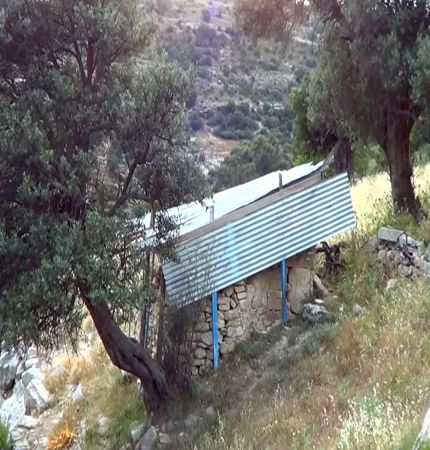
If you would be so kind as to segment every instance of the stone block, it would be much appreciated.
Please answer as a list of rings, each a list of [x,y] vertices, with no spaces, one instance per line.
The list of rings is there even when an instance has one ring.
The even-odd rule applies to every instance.
[[[232,298],[230,302],[230,305],[231,309],[236,309],[237,307],[237,301],[236,301]]]
[[[240,301],[239,303],[239,307],[241,311],[247,311],[251,309],[251,301],[247,298],[245,299]]]
[[[288,300],[292,313],[301,313],[303,309],[305,302],[311,298],[313,291],[313,273],[307,269],[294,267],[289,270],[289,283],[290,289],[288,293]]]
[[[234,289],[237,294],[244,293],[246,292],[246,288],[245,285],[236,285],[234,288]]]
[[[193,362],[193,366],[198,367],[202,366],[203,364],[204,366],[205,360],[206,359],[202,358],[200,359],[195,359]]]
[[[196,331],[203,332],[208,331],[210,330],[210,326],[209,323],[205,321],[206,322],[198,322],[195,327]]]
[[[256,291],[257,291],[256,287],[252,284],[248,284],[247,287],[247,292],[248,296],[252,297],[252,296],[256,295]]]
[[[230,337],[235,337],[236,335],[236,328],[234,327],[228,327],[227,330],[227,337],[232,338]]]
[[[219,304],[218,308],[220,312],[221,311],[224,311],[222,312],[229,311],[230,309],[230,300],[228,305],[223,304]]]
[[[240,313],[238,309],[234,309],[232,310],[226,311],[224,315],[225,319],[226,320],[228,321],[236,319],[240,316]]]
[[[231,297],[234,293],[234,288],[231,286],[229,287],[224,290],[224,293],[227,297]]]
[[[201,342],[209,346],[213,344],[213,338],[212,333],[211,331],[200,334],[200,338]]]
[[[239,292],[241,293],[237,293],[237,297],[239,301],[247,298],[247,296],[246,292]]]
[[[195,353],[194,354],[196,359],[201,359],[205,358],[206,354],[206,350],[202,348],[198,347],[195,351]]]
[[[404,235],[404,231],[395,229],[394,228],[382,227],[378,232],[378,239],[384,241],[395,243],[399,240],[400,236]]]
[[[230,297],[224,296],[220,297],[219,296],[218,302],[219,308],[222,305],[230,307]]]

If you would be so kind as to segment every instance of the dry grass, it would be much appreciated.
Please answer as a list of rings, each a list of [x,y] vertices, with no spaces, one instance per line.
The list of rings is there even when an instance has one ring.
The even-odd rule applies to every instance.
[[[430,309],[428,305],[429,279],[421,279],[415,282],[402,282],[395,291],[383,295],[383,275],[374,260],[363,249],[363,241],[384,224],[402,227],[415,236],[428,242],[430,238],[430,224],[428,220],[418,227],[407,217],[394,217],[391,206],[388,176],[379,175],[369,180],[362,181],[353,187],[353,201],[360,230],[348,237],[350,249],[347,255],[347,269],[336,281],[336,296],[329,300],[329,308],[336,313],[343,304],[344,313],[340,324],[322,339],[305,343],[302,357],[293,364],[283,365],[270,364],[264,368],[265,372],[251,398],[234,402],[233,406],[219,416],[218,424],[196,439],[188,448],[203,450],[279,449],[398,450],[411,449],[430,397],[430,344],[428,338],[430,327]],[[417,190],[425,206],[429,211],[430,185],[430,165],[416,170]],[[231,391],[244,390],[246,381],[240,371],[228,378]],[[365,315],[359,319],[352,317],[351,305],[357,302],[365,308]],[[265,389],[265,384],[274,379],[280,381],[273,390]]]
[[[191,448],[206,450],[241,449],[406,449],[428,403],[430,391],[430,382],[428,375],[430,368],[430,345],[427,340],[430,327],[430,313],[427,305],[430,286],[428,281],[421,280],[412,286],[406,283],[394,294],[385,296],[381,294],[375,295],[375,307],[367,312],[363,319],[348,318],[338,326],[335,337],[324,341],[324,350],[305,356],[290,368],[285,380],[273,394],[260,389],[255,391],[254,398],[234,407],[235,414],[230,411],[220,416],[218,427],[197,440]],[[267,371],[280,369],[268,367]],[[411,433],[411,423],[415,427]]]
[[[121,372],[113,366],[100,343],[90,351],[78,356],[65,356],[57,359],[54,371],[46,377],[46,386],[57,398],[63,398],[66,405],[61,407],[62,411],[61,421],[52,429],[52,436],[56,437],[63,429],[68,429],[76,433],[77,439],[86,450],[116,449],[129,440],[129,430],[131,423],[137,421],[141,423],[147,421],[147,415],[143,404],[138,395],[136,384],[125,384],[122,380]],[[82,400],[75,402],[70,401],[72,391],[79,383],[82,387],[84,395]],[[101,432],[101,426],[106,426],[107,432]],[[58,367],[62,368],[59,372]]]

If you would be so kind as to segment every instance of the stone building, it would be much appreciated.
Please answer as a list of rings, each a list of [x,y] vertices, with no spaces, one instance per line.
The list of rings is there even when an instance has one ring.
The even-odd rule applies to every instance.
[[[234,349],[237,342],[247,339],[252,332],[265,332],[276,323],[287,322],[289,313],[300,313],[302,302],[312,295],[314,247],[319,243],[355,226],[355,215],[353,211],[347,173],[327,178],[325,162],[316,165],[306,164],[287,171],[276,172],[216,194],[202,204],[183,205],[169,212],[182,220],[177,250],[178,260],[165,262],[163,268],[167,301],[178,308],[193,309],[196,314],[191,344],[193,375],[218,367],[219,359]]]

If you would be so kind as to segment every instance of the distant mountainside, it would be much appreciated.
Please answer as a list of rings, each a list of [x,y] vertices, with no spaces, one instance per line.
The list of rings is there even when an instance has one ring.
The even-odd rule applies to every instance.
[[[191,114],[190,127],[195,138],[208,154],[218,157],[224,157],[243,140],[249,140],[263,130],[274,133],[287,143],[291,138],[293,114],[289,107],[289,96],[291,91],[316,64],[314,52],[316,47],[311,26],[286,46],[280,43],[252,41],[244,36],[235,26],[232,1],[207,2],[196,0],[157,0],[155,6],[159,19],[159,40],[170,58],[179,62],[183,68],[194,68],[196,92],[190,103]]]

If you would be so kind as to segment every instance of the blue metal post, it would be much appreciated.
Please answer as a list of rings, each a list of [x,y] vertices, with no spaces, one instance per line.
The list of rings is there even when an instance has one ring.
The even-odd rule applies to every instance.
[[[287,301],[287,270],[286,261],[284,258],[281,263],[281,279],[282,301],[282,321],[284,325],[286,325],[288,320]]]
[[[214,369],[216,371],[219,366],[219,351],[218,328],[218,293],[213,291],[212,296],[212,320],[213,342]]]

